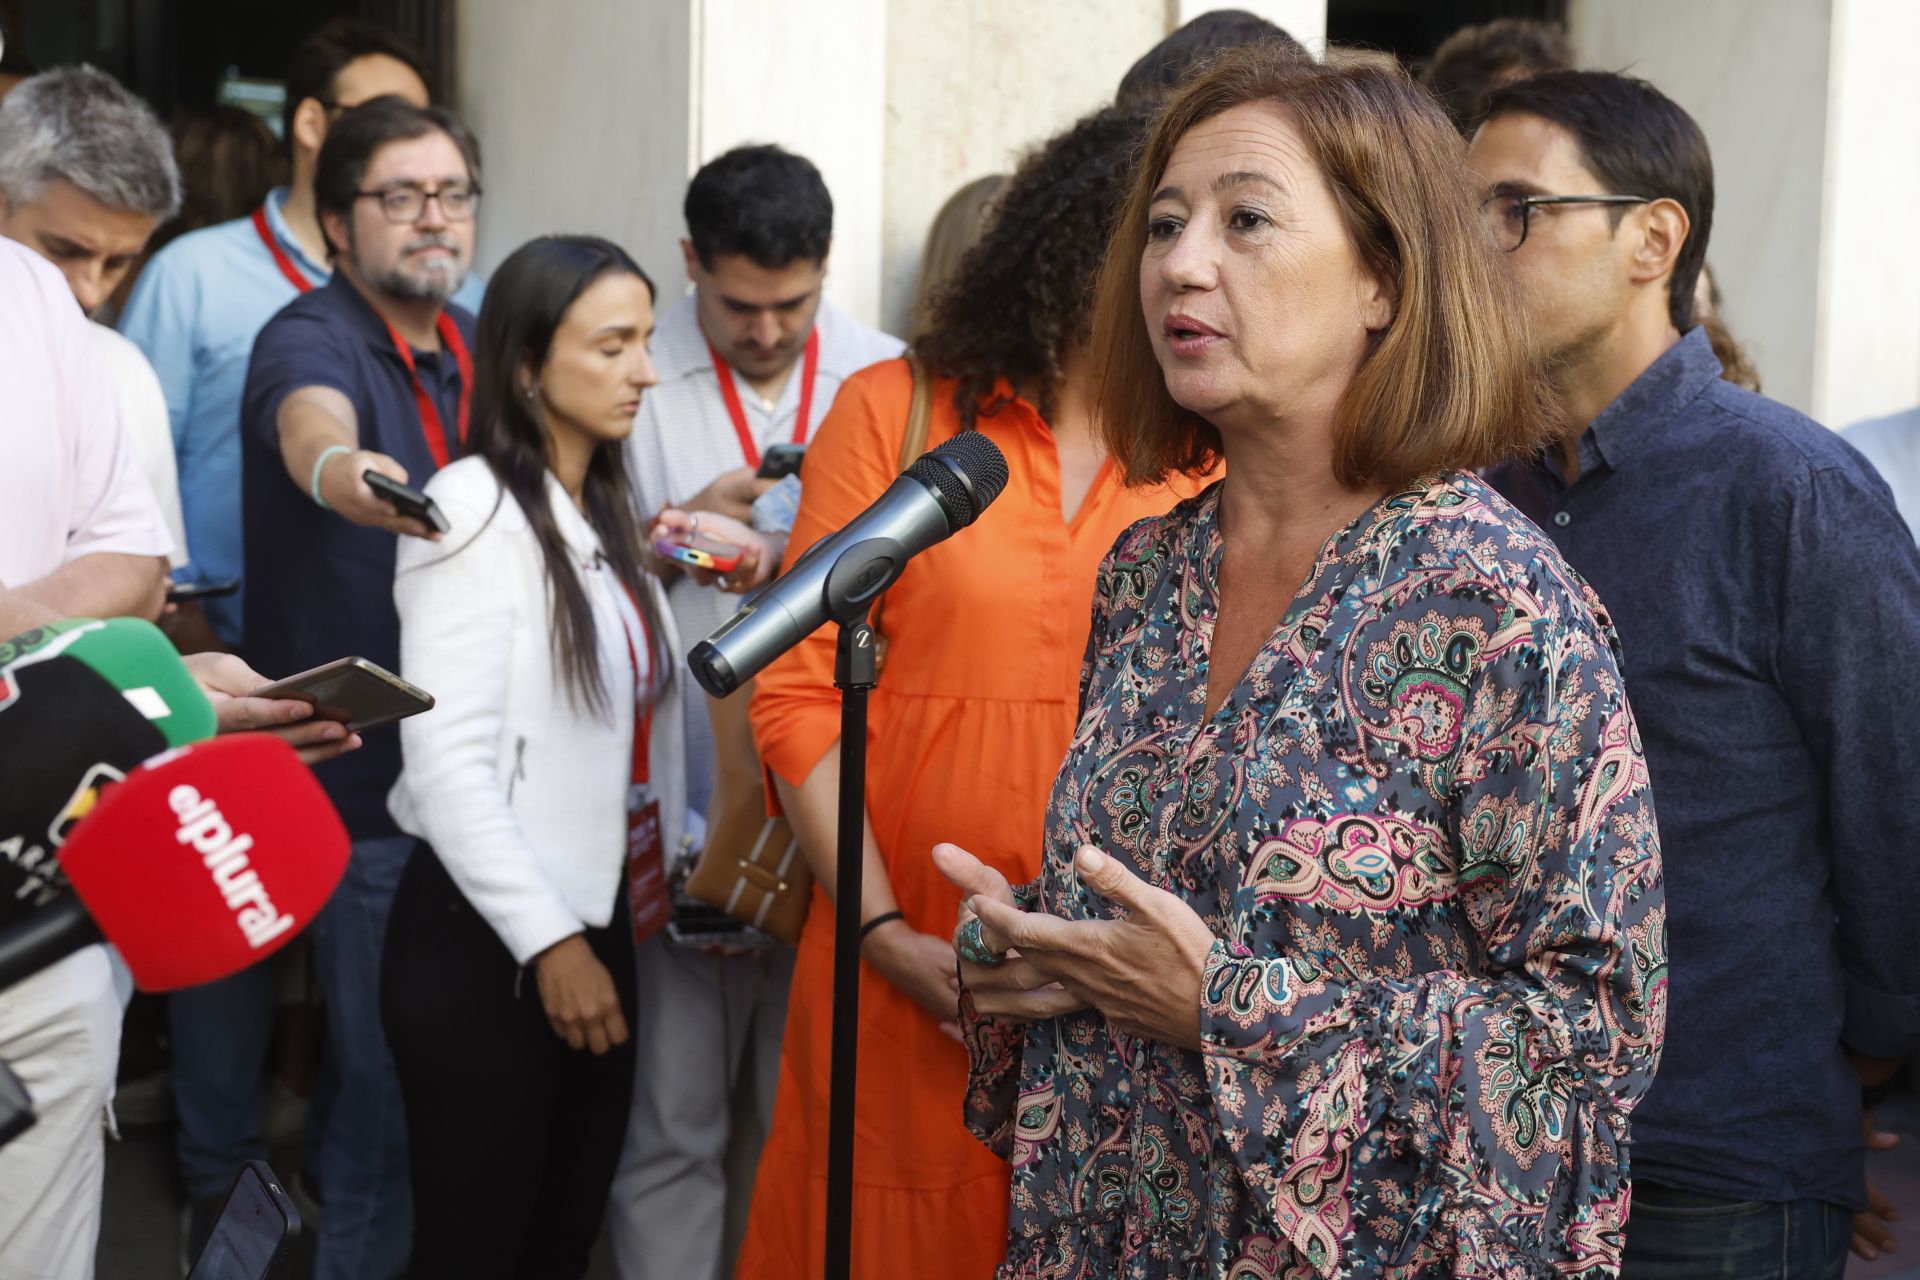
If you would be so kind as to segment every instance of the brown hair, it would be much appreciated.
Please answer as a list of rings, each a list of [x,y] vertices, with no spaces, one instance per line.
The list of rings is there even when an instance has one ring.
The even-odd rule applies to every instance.
[[[1230,53],[1172,99],[1152,130],[1111,238],[1100,279],[1089,358],[1100,375],[1100,427],[1110,452],[1130,484],[1156,484],[1172,472],[1203,473],[1222,452],[1218,430],[1169,396],[1142,316],[1138,281],[1152,197],[1181,138],[1196,125],[1241,105],[1267,102],[1285,111],[1321,170],[1363,265],[1381,278],[1395,299],[1395,317],[1373,340],[1335,414],[1334,472],[1343,485],[1395,485],[1442,469],[1478,469],[1542,444],[1556,421],[1510,278],[1477,215],[1458,135],[1433,103],[1398,70],[1336,58],[1323,65],[1256,48]]]
[[[909,337],[914,341],[932,328],[934,299],[955,273],[966,253],[983,237],[995,201],[1007,184],[1007,174],[993,174],[970,181],[951,195],[936,214],[926,237],[910,316]]]

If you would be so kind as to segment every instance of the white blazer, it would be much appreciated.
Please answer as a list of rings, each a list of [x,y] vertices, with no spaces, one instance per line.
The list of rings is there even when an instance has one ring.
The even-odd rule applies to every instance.
[[[625,630],[638,622],[592,528],[549,472],[546,492],[592,605],[611,710],[599,713],[576,701],[554,667],[551,597],[537,540],[517,502],[506,494],[483,458],[467,457],[438,472],[425,487],[452,525],[440,543],[401,537],[394,590],[401,626],[401,672],[436,698],[435,709],[401,722],[403,769],[388,804],[400,828],[432,845],[458,887],[522,965],[554,943],[589,926],[606,926],[624,880],[635,689]],[[663,592],[651,578],[646,580],[669,657],[669,679],[653,710],[648,767],[661,807],[663,856],[671,867],[685,826],[683,687],[688,680]]]

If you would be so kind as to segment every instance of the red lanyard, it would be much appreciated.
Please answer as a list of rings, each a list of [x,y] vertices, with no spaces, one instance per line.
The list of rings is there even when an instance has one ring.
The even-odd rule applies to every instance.
[[[632,782],[646,785],[650,780],[650,733],[654,702],[650,696],[652,649],[651,635],[644,611],[631,589],[627,588],[626,593],[642,630],[643,642],[649,653],[649,664],[645,683],[631,631],[622,624],[634,677],[636,717],[633,747]],[[607,572],[614,572],[609,564]]]
[[[438,468],[448,466],[449,456],[446,434],[435,403],[419,377],[410,345],[389,321],[387,328],[396,349],[411,378],[422,431]],[[454,356],[461,381],[457,425],[458,443],[463,449],[467,438],[473,377],[473,369],[469,352],[454,320],[443,311],[438,319],[437,328],[445,349]]]
[[[294,263],[271,232],[264,203],[252,213],[253,226],[282,274],[290,281],[299,293],[309,292],[315,286]]]
[[[760,452],[753,439],[730,367],[713,347],[708,344],[723,398],[748,467],[757,468],[761,460]],[[795,444],[805,445],[810,421],[813,390],[819,359],[819,333],[817,325],[810,332],[805,348],[802,373],[802,384],[793,440]]]
[[[387,328],[397,351],[410,376],[423,435],[437,467],[444,468],[449,463],[449,451],[444,427],[436,406],[419,377],[410,345],[389,322]],[[458,443],[463,447],[467,436],[473,377],[472,364],[466,344],[452,318],[443,312],[436,325],[445,347],[454,357],[461,379],[457,427]],[[264,204],[251,215],[253,226],[279,269],[300,294],[316,287],[299,269],[271,232]]]

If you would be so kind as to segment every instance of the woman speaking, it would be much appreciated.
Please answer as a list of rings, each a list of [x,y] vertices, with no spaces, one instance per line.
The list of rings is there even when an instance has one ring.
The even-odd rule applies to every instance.
[[[939,296],[915,351],[933,375],[925,449],[977,429],[1005,453],[1012,477],[1005,491],[964,534],[915,557],[887,596],[878,625],[890,642],[884,672],[872,697],[863,922],[853,1268],[859,1276],[936,1275],[953,1280],[984,1280],[994,1270],[1006,1213],[1007,1169],[968,1135],[954,1101],[965,1077],[950,931],[959,896],[929,864],[932,842],[959,831],[1021,880],[1036,872],[1047,788],[1072,729],[1077,672],[1097,562],[1119,531],[1198,487],[1124,486],[1091,427],[1091,384],[1084,355],[1092,291],[1111,214],[1147,120],[1146,111],[1111,108],[1087,117],[1038,148],[1007,184],[992,223]],[[831,679],[835,636],[824,627],[760,675],[753,710],[755,734],[817,879],[815,898],[799,944],[772,1129],[759,1166],[749,1228],[736,1274],[756,1280],[800,1280],[817,1274],[822,1252],[832,981],[833,879],[839,716]],[[788,561],[859,514],[898,477],[915,383],[905,361],[889,361],[847,380],[808,455]]]
[[[639,518],[619,450],[654,371],[646,350],[653,327],[652,284],[623,250],[595,237],[547,237],[522,245],[493,276],[480,317],[470,455],[435,474],[426,489],[452,524],[443,542],[404,539],[395,583],[405,673],[437,696],[436,709],[403,724],[403,770],[390,804],[401,828],[420,838],[397,891],[383,960],[383,1016],[407,1110],[416,1228],[413,1277],[583,1276],[625,1134],[634,1069],[635,940],[667,920],[662,858],[683,827],[677,658],[662,596],[643,568]]]
[[[1051,795],[1041,876],[1015,892],[992,866],[949,844],[935,856],[973,908],[959,930],[971,1127],[1015,1167],[1005,1277],[1486,1277],[1614,1275],[1627,1211],[1627,1115],[1652,1078],[1664,1024],[1664,897],[1646,770],[1605,613],[1547,540],[1471,470],[1538,443],[1547,428],[1525,336],[1476,214],[1451,127],[1397,70],[1309,63],[1256,49],[1231,55],[1171,100],[1148,142],[1107,255],[1090,359],[1104,374],[1100,423],[1108,448],[1134,484],[1228,460],[1223,482],[1121,536],[1099,571],[1076,730]]]

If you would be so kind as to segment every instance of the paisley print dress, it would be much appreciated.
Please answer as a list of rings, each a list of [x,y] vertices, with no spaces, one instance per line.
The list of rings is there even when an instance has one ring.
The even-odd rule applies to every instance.
[[[1451,472],[1387,497],[1329,542],[1289,611],[1214,717],[1202,723],[1221,549],[1218,486],[1126,531],[1100,568],[1076,733],[1051,795],[1042,876],[1019,891],[1027,907],[1074,919],[1109,918],[1118,910],[1077,883],[1072,855],[1087,842],[1189,902],[1216,934],[1201,989],[1202,1052],[1126,1035],[1093,1010],[1019,1028],[983,1019],[962,999],[971,1067],[965,1114],[972,1132],[1014,1164],[1006,1279],[1615,1276],[1628,1209],[1628,1116],[1657,1065],[1665,1015],[1665,915],[1654,808],[1611,628],[1599,602],[1540,532],[1476,476]]]

